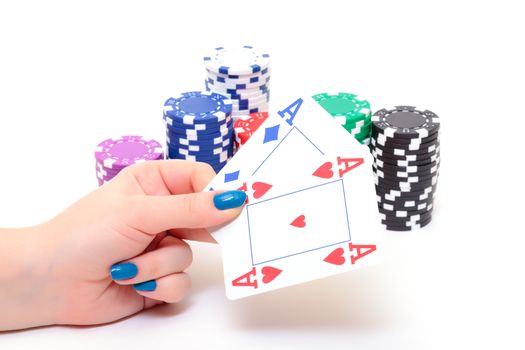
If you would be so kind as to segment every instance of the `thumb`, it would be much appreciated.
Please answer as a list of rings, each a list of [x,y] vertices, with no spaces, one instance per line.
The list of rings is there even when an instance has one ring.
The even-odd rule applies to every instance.
[[[206,228],[224,224],[232,220],[239,215],[246,200],[246,194],[242,191],[229,191],[223,192],[214,191],[206,192],[161,196],[150,195],[130,196],[126,204],[125,217],[127,225],[143,232],[154,234],[172,229],[187,228]]]

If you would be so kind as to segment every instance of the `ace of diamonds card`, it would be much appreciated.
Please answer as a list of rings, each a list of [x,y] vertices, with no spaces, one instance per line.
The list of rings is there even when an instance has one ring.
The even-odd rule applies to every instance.
[[[292,99],[288,105],[272,113],[233,158],[209,184],[208,189],[232,190],[237,189],[247,192],[247,203],[239,217],[227,225],[215,229],[211,233],[221,246],[227,298],[236,299],[356,269],[378,263],[381,259],[382,249],[380,245],[382,231],[379,224],[372,171],[372,159],[367,147],[360,144],[340,126],[314,101],[307,96]]]

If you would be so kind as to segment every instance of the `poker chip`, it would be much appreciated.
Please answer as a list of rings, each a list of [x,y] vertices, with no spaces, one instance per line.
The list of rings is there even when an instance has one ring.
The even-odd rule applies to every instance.
[[[268,117],[270,113],[266,112],[256,112],[247,115],[243,115],[238,118],[234,124],[235,138],[235,148],[238,150],[241,146],[245,144],[253,134]]]
[[[233,155],[234,150],[233,141],[234,134],[232,113],[233,109],[232,101],[226,96],[212,92],[191,91],[183,93],[175,97],[170,98],[165,102],[163,117],[166,128],[167,159],[178,159],[182,160],[207,163],[218,173]]]
[[[403,149],[410,152],[417,153],[422,153],[417,151],[422,151],[426,153],[431,152],[433,147],[439,146],[439,144],[436,138],[422,142],[416,142],[408,144],[393,143],[388,141],[383,143],[379,143],[374,137],[373,141],[373,145],[384,150],[385,149]],[[431,148],[430,150],[427,148]],[[401,154],[404,155],[406,154]]]
[[[400,209],[394,206],[382,204],[378,205],[379,211],[381,213],[387,215],[391,217],[400,218],[408,218],[412,217],[416,215],[430,215],[433,208],[433,203],[426,205],[420,209],[413,208],[407,209],[409,208]]]
[[[387,145],[385,146],[377,144],[377,142],[373,136],[371,142],[372,146],[375,148],[376,152],[384,154],[390,154],[394,156],[420,155],[426,155],[430,154],[438,149],[440,145],[439,140],[429,143],[424,144],[416,148],[408,146],[399,146],[401,145],[391,146]]]
[[[257,89],[228,90],[220,91],[219,93],[226,96],[232,100],[246,99],[250,99],[254,100],[258,98],[269,97],[270,92],[269,88],[263,86]],[[207,81],[205,81],[205,86],[209,92],[209,85]]]
[[[362,144],[368,144],[371,130],[371,111],[369,102],[360,98],[354,94],[344,92],[340,92],[335,94],[321,93],[311,96],[315,101],[333,117],[336,122],[342,126]]]
[[[381,150],[377,149],[371,144],[372,154],[375,159],[378,159],[388,164],[403,166],[413,165],[424,164],[437,160],[440,156],[440,151],[441,150],[437,149],[433,152],[426,154],[421,154],[401,156],[396,155],[382,152]]]
[[[257,100],[249,99],[241,99],[235,100],[231,103],[234,107],[238,107],[235,110],[240,111],[241,109],[256,108],[262,105],[268,105],[269,101],[269,97],[267,96],[261,96],[263,97],[258,97],[258,99]]]
[[[229,145],[233,145],[233,142],[231,141],[231,137],[219,143],[212,143],[190,144],[183,144],[179,142],[173,141],[171,139],[168,135],[167,138],[167,142],[171,147],[191,151],[200,152],[212,150],[219,148],[222,149],[227,149]]]
[[[429,177],[435,174],[439,173],[439,166],[440,162],[439,161],[431,163],[422,167],[412,166],[406,167],[392,166],[383,164],[383,166],[379,166],[375,163],[372,164],[374,172],[379,176],[384,178],[403,179],[409,179],[414,177],[418,178],[422,178]]]
[[[269,103],[269,93],[265,93],[263,94],[253,98],[249,97],[244,98],[240,97],[237,98],[232,100],[232,105],[235,106],[239,107],[248,106],[254,106],[262,104]]]
[[[420,201],[424,201],[430,198],[433,198],[436,190],[438,186],[429,186],[419,190],[414,190],[408,193],[407,192],[403,192],[399,190],[385,189],[376,186],[376,195],[381,196],[387,200],[394,201],[402,201],[407,200]]]
[[[376,159],[376,164],[383,164],[395,166],[405,167],[422,165],[434,162],[439,160],[439,152],[433,153],[430,157],[420,158],[401,159],[397,157],[393,157],[391,158],[384,154],[380,157],[382,159],[377,159],[378,155],[374,150],[372,154]]]
[[[377,144],[384,146],[386,145],[407,147],[405,146],[418,146],[422,144],[426,144],[435,141],[439,134],[437,133],[432,134],[426,137],[418,138],[398,138],[394,139],[389,137],[382,133],[374,132],[373,133],[376,138]]]
[[[397,106],[391,109],[381,109],[372,115],[370,146],[374,161],[372,165],[376,190],[378,209],[382,219],[382,223],[388,230],[397,231],[407,231],[425,226],[431,221],[436,188],[439,176],[440,159],[439,117],[434,113],[427,110],[422,111],[410,106]]]
[[[176,97],[169,98],[164,105],[164,118],[168,125],[179,124],[187,124],[194,126],[201,124],[213,124],[217,125],[225,121],[231,116],[232,108],[231,101],[225,96],[211,92],[194,91],[183,93]]]
[[[238,119],[238,117],[242,115],[260,112],[262,112],[268,109],[268,104],[264,103],[262,104],[250,106],[243,106],[238,107],[238,111],[233,114],[234,115],[234,119]]]
[[[269,75],[268,77],[262,79],[252,83],[247,82],[236,79],[232,81],[228,78],[222,77],[216,77],[216,79],[209,77],[207,79],[208,84],[215,86],[222,90],[245,90],[258,89],[261,87],[267,88],[270,79]],[[247,79],[251,80],[252,78]]]
[[[374,123],[374,127],[377,132],[382,134],[386,137],[391,138],[403,139],[408,138],[424,138],[439,131],[440,124],[438,116],[434,113],[427,110],[421,111],[411,106],[397,106],[392,109],[382,109],[373,114],[372,120]]]
[[[170,135],[178,136],[185,138],[193,137],[203,139],[208,139],[213,138],[219,136],[225,136],[231,131],[233,124],[232,120],[226,124],[220,126],[216,126],[210,129],[204,130],[190,129],[186,127],[182,127],[171,125],[167,125],[167,130]]]
[[[206,68],[206,72],[205,87],[206,91],[213,92],[225,96],[232,101],[232,117],[236,120],[238,116],[258,112],[267,112],[269,109],[270,94],[269,85],[271,77],[270,62],[270,56],[255,49],[251,46],[242,46],[229,48],[220,47],[215,49],[212,53],[204,58],[204,64]]]
[[[429,178],[425,178],[416,182],[412,182],[404,181],[404,179],[401,181],[394,179],[387,179],[374,175],[374,178],[376,186],[387,190],[393,187],[397,188],[401,192],[410,192],[414,190],[422,190],[428,187],[433,186],[437,184],[438,176],[439,173],[434,176]]]
[[[383,195],[377,195],[377,203],[385,205],[389,205],[400,210],[404,210],[417,209],[417,210],[426,208],[428,205],[433,204],[433,199],[434,199],[433,195],[429,196],[425,199],[419,199],[421,200],[414,199],[392,198],[388,199]]]
[[[226,128],[228,124],[232,122],[233,120],[231,116],[215,123],[197,123],[195,124],[181,123],[172,119],[170,123],[167,122],[165,117],[164,120],[168,127],[179,130],[187,130],[191,131],[192,130],[196,131],[196,134],[209,134],[214,133]]]
[[[422,185],[432,182],[434,178],[438,176],[439,172],[431,173],[427,174],[417,173],[416,175],[408,176],[399,176],[396,174],[386,173],[374,167],[374,175],[375,179],[382,182],[382,184],[389,183],[395,183],[402,188],[407,187],[415,187],[419,188],[421,184]]]
[[[420,220],[412,222],[406,222],[402,224],[398,225],[392,223],[387,221],[382,222],[382,223],[386,228],[387,230],[394,231],[410,231],[413,229],[420,228],[424,227],[430,223],[432,219],[432,216],[430,216],[424,220]]]
[[[431,211],[424,213],[418,213],[408,214],[398,217],[383,213],[380,212],[379,215],[382,223],[389,223],[393,225],[403,225],[408,226],[407,224],[428,219],[431,215]]]
[[[269,68],[265,68],[259,72],[248,75],[228,75],[216,73],[207,69],[206,74],[208,78],[220,83],[224,83],[228,82],[234,84],[253,84],[266,81],[269,81],[270,73],[271,73]]]
[[[204,57],[204,62],[207,70],[217,73],[227,75],[247,75],[256,73],[269,67],[270,61],[270,55],[256,50],[251,46],[246,45],[241,47],[228,48],[220,47],[216,48],[210,55]]]
[[[169,159],[180,159],[196,161],[203,162],[208,162],[212,164],[222,163],[226,161],[233,156],[233,148],[229,149],[212,152],[196,153],[191,153],[185,152],[181,153],[180,150],[171,147],[168,151]]]
[[[109,181],[116,176],[122,170],[128,166],[145,161],[164,159],[164,154],[161,143],[154,140],[146,140],[139,136],[122,136],[121,138],[115,139],[107,139],[98,144],[95,151],[96,167],[95,167],[97,179],[99,183],[99,186]]]
[[[167,141],[174,144],[186,146],[198,145],[199,146],[212,146],[222,144],[229,141],[233,136],[233,130],[231,130],[225,135],[216,134],[198,135],[188,135],[172,134],[168,129],[166,134],[167,138]]]

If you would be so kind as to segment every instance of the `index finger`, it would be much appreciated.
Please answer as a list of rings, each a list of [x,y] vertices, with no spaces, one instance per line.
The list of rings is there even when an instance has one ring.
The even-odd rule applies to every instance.
[[[212,167],[205,163],[180,160],[163,160],[159,161],[152,161],[140,163],[123,170],[134,177],[146,195],[168,195],[193,193],[202,191],[205,187],[213,178],[216,174]]]

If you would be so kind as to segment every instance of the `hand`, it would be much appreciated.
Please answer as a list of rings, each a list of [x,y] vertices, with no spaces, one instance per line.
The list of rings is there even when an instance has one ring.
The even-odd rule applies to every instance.
[[[4,310],[0,316],[0,330],[31,327],[47,324],[67,324],[82,325],[106,323],[125,317],[164,302],[176,302],[182,299],[190,287],[190,277],[183,272],[193,260],[190,246],[183,240],[214,241],[205,228],[223,224],[235,218],[241,211],[246,198],[244,192],[236,191],[199,193],[216,174],[207,164],[179,161],[157,161],[142,163],[125,169],[113,180],[85,197],[49,222],[27,230],[25,242],[35,248],[31,250],[32,258],[19,270],[26,274],[23,278],[24,290],[16,291],[16,279],[9,282],[15,286],[9,297],[27,296],[23,306],[11,302],[4,307],[2,292],[2,276],[0,272],[0,309]],[[5,237],[13,236],[0,231],[0,246]],[[26,319],[32,315],[33,320]]]

